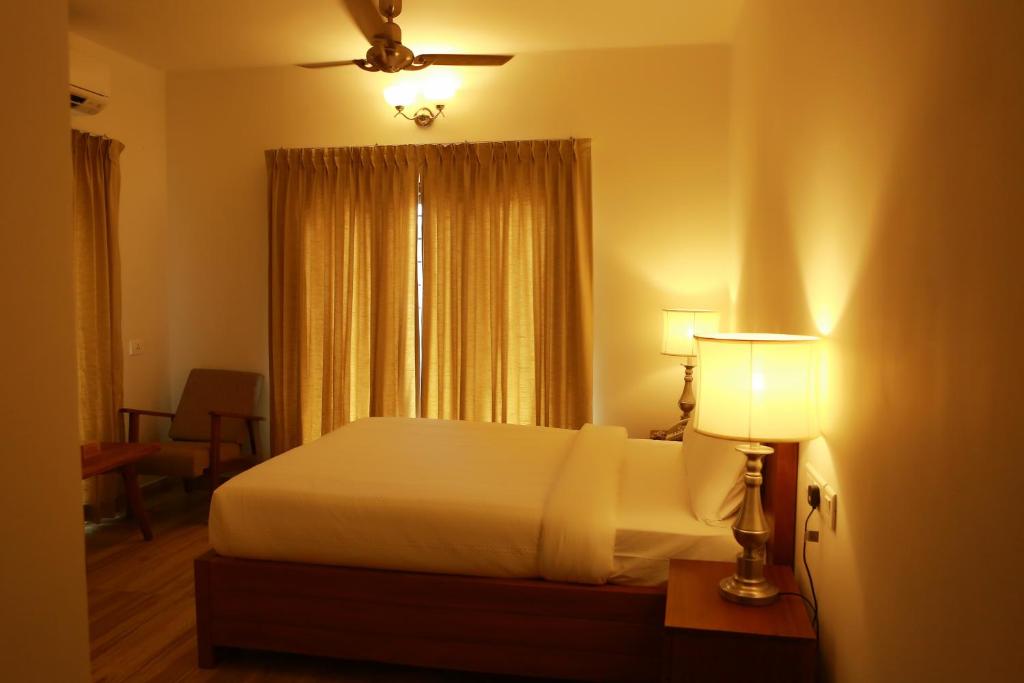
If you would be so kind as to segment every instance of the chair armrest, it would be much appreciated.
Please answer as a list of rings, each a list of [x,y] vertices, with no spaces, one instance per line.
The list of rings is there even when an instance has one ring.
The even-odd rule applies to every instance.
[[[244,420],[249,437],[253,456],[257,456],[259,451],[257,431],[254,427],[254,423],[262,421],[264,417],[224,411],[208,411],[211,419],[210,438],[210,450],[209,471],[211,491],[215,490],[220,484],[220,473],[221,469],[220,452],[222,433],[222,419],[237,419]]]
[[[163,417],[173,419],[175,414],[162,411],[158,411],[129,408],[121,408],[117,411],[119,415],[128,414],[128,435],[127,440],[130,444],[138,442],[139,436],[139,420],[141,416]],[[119,428],[123,429],[123,423],[119,419]]]
[[[172,413],[160,411],[147,410],[130,408],[120,408],[118,412],[122,414],[151,416],[158,417],[174,418],[176,413]]]
[[[240,419],[248,421],[261,421],[265,419],[261,416],[257,416],[239,413],[219,411],[210,411],[210,417],[236,419]]]

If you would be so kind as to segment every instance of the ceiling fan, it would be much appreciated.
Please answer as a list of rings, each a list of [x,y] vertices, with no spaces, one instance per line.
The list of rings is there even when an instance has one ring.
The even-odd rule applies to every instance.
[[[379,0],[377,9],[373,0],[343,0],[355,23],[371,45],[364,59],[360,59],[300,64],[303,68],[322,68],[349,65],[355,65],[366,71],[394,73],[404,70],[420,70],[433,65],[462,66],[501,66],[511,59],[512,55],[446,54],[422,54],[417,56],[401,42],[401,28],[393,21],[402,11],[402,0]]]

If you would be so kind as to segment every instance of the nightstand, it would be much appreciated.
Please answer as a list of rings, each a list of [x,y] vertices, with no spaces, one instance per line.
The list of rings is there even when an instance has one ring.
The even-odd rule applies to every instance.
[[[812,683],[816,676],[816,637],[802,600],[795,596],[782,596],[772,605],[759,607],[738,605],[721,599],[718,592],[719,581],[734,572],[734,563],[672,560],[670,565],[665,618],[667,649],[665,680],[671,683],[748,681],[788,683]],[[784,592],[797,590],[792,570],[786,566],[765,566],[765,574]]]

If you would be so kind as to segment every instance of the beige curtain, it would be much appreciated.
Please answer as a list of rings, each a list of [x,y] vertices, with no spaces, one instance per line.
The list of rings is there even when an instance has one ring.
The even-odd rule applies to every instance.
[[[417,411],[416,241],[417,199],[417,153],[413,146],[267,151],[270,237],[270,320],[272,448],[276,454],[315,438],[351,420],[370,415],[413,416]]]
[[[120,186],[119,158],[124,146],[118,141],[72,130],[74,267],[79,413],[80,436],[82,441],[116,441],[121,438],[117,412],[122,402],[123,382],[120,306],[120,272],[118,238],[118,221]],[[100,518],[115,515],[119,483],[116,476],[104,475],[85,482],[84,494],[90,517]]]
[[[422,175],[423,217],[423,314],[422,415],[433,417],[544,425],[576,428],[591,419],[592,369],[592,332],[590,146],[588,139],[430,146],[424,150],[425,164]]]

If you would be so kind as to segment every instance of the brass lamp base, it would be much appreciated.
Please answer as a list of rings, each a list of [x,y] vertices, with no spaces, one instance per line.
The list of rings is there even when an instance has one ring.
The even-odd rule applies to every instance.
[[[684,378],[684,387],[677,404],[680,410],[680,421],[666,429],[660,429],[650,430],[650,439],[654,440],[677,441],[681,442],[692,412],[696,405],[696,399],[692,388],[693,380],[693,370],[695,366],[694,357],[686,356],[686,361],[682,364],[685,369]]]
[[[720,596],[725,600],[744,605],[769,605],[778,598],[779,589],[764,576],[765,546],[770,534],[761,503],[760,489],[762,481],[762,458],[774,452],[773,448],[754,443],[736,447],[747,459],[744,477],[745,495],[741,509],[732,527],[734,536],[744,549],[737,557],[735,574],[722,580],[719,585]]]
[[[668,428],[664,429],[654,429],[649,431],[649,438],[653,440],[675,441],[679,442],[683,441],[684,432],[687,424],[687,420],[683,420]]]
[[[758,580],[746,580],[734,575],[722,579],[719,585],[720,596],[725,600],[739,604],[760,606],[772,604],[778,599],[779,588],[765,578]]]

